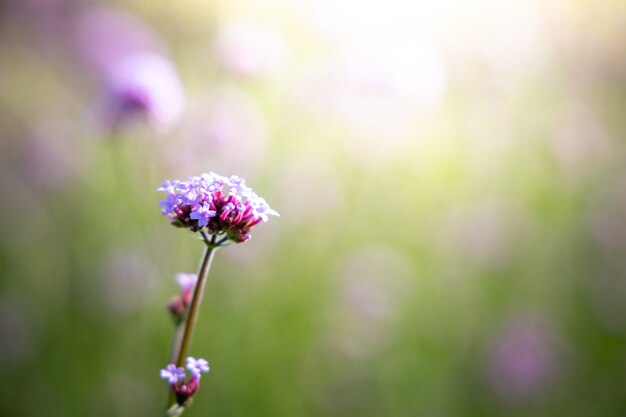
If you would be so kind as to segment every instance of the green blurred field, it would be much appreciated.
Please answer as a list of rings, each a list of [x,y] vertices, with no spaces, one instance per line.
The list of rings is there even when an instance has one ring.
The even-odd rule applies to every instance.
[[[377,416],[618,416],[626,414],[626,90],[625,7],[622,2],[540,1],[353,2],[201,1],[91,3],[29,0],[0,3],[0,189],[2,196],[0,251],[0,416],[157,416],[162,412],[167,390],[157,371],[166,365],[172,326],[164,306],[177,291],[174,274],[196,271],[203,247],[191,233],[171,227],[158,210],[160,182],[211,171],[240,175],[282,215],[254,229],[251,241],[219,250],[211,272],[191,353],[210,361],[211,369],[186,416]],[[164,52],[177,67],[188,102],[180,122],[169,133],[159,134],[138,122],[112,135],[98,125],[94,111],[102,94],[96,76],[81,63],[74,26],[81,12],[97,6],[126,11],[158,33]],[[258,73],[240,74],[221,61],[214,45],[222,29],[236,21],[254,22],[278,35],[276,51],[261,42]]]

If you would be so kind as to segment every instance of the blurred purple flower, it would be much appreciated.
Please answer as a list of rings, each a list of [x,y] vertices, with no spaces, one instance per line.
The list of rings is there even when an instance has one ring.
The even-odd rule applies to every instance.
[[[131,55],[146,51],[158,51],[162,49],[162,43],[157,34],[148,26],[131,14],[125,11],[106,7],[90,7],[76,17],[74,29],[78,56],[86,64],[99,72],[105,72],[113,65]]]
[[[547,319],[543,316],[523,315],[513,319],[501,330],[496,334],[488,350],[488,360],[487,379],[492,389],[505,400],[514,401],[526,401],[540,396],[554,383],[559,371],[559,359],[557,339],[557,335]]]
[[[128,122],[143,118],[159,133],[164,133],[173,128],[180,118],[182,113],[185,101],[183,94],[182,87],[175,69],[171,62],[162,56],[147,52],[142,52],[126,57],[109,68],[106,77],[106,89],[107,99],[105,111],[105,121],[111,128],[115,129]]]

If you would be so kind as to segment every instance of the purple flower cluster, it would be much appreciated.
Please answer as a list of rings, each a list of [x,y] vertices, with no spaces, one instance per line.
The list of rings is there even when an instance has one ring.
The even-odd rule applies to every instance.
[[[196,359],[192,357],[187,357],[186,362],[186,367],[190,374],[188,378],[184,368],[178,367],[174,364],[170,364],[165,368],[160,371],[160,377],[168,382],[172,391],[175,395],[177,404],[181,406],[185,406],[189,400],[195,393],[199,387],[202,372],[203,373],[208,373],[210,369],[208,362],[204,359]]]
[[[228,240],[238,243],[244,242],[250,238],[250,229],[262,221],[267,222],[269,215],[279,216],[277,212],[271,209],[265,200],[252,191],[250,187],[246,186],[244,178],[236,176],[224,177],[211,172],[194,177],[190,177],[187,181],[166,181],[157,191],[167,192],[165,200],[161,201],[162,213],[169,218],[174,226],[186,228],[193,232],[205,230],[214,237],[212,244],[218,245]],[[223,235],[220,240],[215,240]]]

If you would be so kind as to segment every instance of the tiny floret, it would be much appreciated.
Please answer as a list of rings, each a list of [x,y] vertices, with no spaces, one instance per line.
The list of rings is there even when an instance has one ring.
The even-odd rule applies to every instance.
[[[186,313],[192,301],[193,293],[197,280],[197,275],[192,273],[178,273],[175,278],[176,282],[180,287],[180,292],[167,303],[167,308],[171,315],[177,325],[183,322]]]
[[[184,290],[191,287],[192,288],[194,287],[197,281],[197,275],[193,273],[178,273],[175,278],[176,282],[181,288],[183,290]]]
[[[251,228],[262,221],[267,222],[270,216],[280,216],[277,212],[269,207],[266,201],[255,193],[246,184],[245,179],[235,175],[226,177],[210,172],[199,176],[191,177],[186,181],[166,181],[156,191],[167,193],[165,199],[160,202],[163,214],[170,219],[174,226],[186,228],[193,232],[205,231],[214,236],[213,244],[219,245],[228,241],[239,243],[246,241],[251,237],[250,232]]]
[[[173,364],[169,364],[166,368],[160,371],[160,375],[161,379],[167,380],[170,385],[175,384],[180,380],[184,380],[186,376],[184,368],[180,367],[177,367]]]
[[[204,359],[196,359],[192,357],[188,357],[186,361],[186,367],[191,373],[199,378],[202,373],[208,373],[210,369],[208,362]]]
[[[174,395],[179,406],[183,406],[187,405],[198,389],[200,385],[200,381],[201,373],[209,373],[209,363],[204,359],[196,359],[192,357],[187,357],[186,361],[187,367],[190,373],[189,377],[187,376],[184,368],[171,364],[160,372],[161,378],[168,382],[171,391]]]

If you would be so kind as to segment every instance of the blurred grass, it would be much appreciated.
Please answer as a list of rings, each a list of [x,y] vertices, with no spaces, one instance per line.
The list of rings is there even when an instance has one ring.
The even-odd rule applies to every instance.
[[[176,291],[173,275],[196,270],[202,248],[190,233],[172,228],[159,213],[157,186],[167,178],[183,178],[200,170],[242,175],[283,216],[255,228],[251,242],[220,250],[210,275],[191,354],[209,359],[212,368],[187,415],[272,416],[411,416],[415,415],[530,416],[614,416],[626,412],[623,389],[626,372],[624,177],[624,52],[617,36],[625,20],[623,6],[614,1],[601,6],[605,14],[589,15],[585,2],[558,2],[550,8],[531,3],[540,23],[539,41],[549,54],[531,49],[529,63],[514,70],[487,54],[495,40],[468,40],[467,51],[435,37],[448,65],[446,93],[434,105],[413,115],[397,135],[392,125],[353,126],[332,100],[321,102],[327,114],[305,106],[328,92],[317,89],[301,103],[296,96],[307,88],[297,83],[311,56],[332,66],[337,52],[293,20],[290,7],[274,18],[244,7],[183,2],[168,15],[154,5],[138,1],[126,6],[157,29],[167,42],[185,84],[190,106],[200,106],[207,92],[221,86],[237,89],[259,107],[266,129],[258,154],[244,139],[234,153],[192,133],[194,120],[185,118],[180,129],[161,138],[142,128],[109,137],[89,119],[97,85],[68,56],[66,34],[42,43],[42,21],[71,18],[53,8],[39,14],[36,4],[12,2],[2,8],[0,130],[0,188],[4,197],[0,251],[0,415],[35,416],[158,415],[165,399],[165,388],[157,373],[166,363],[172,327],[163,306]],[[242,15],[274,24],[290,42],[296,62],[274,78],[246,79],[220,69],[208,46],[222,23]],[[530,373],[531,388],[520,388],[519,396],[506,397],[491,380],[493,348],[508,325],[535,316],[551,331],[546,353],[529,353],[547,375]],[[459,32],[471,37],[483,21],[470,15]],[[520,377],[507,368],[498,383],[515,388]],[[378,97],[366,87],[356,92],[356,104]],[[584,39],[596,46],[578,51]],[[564,144],[559,141],[559,128],[566,129]]]

